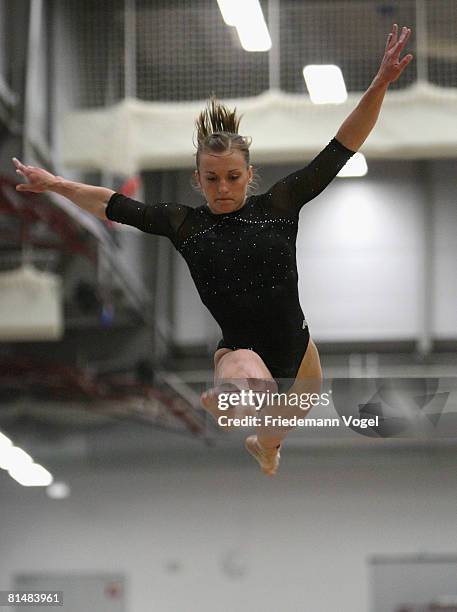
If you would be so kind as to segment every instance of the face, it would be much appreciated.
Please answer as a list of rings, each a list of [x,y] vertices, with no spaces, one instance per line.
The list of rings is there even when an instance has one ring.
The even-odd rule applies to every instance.
[[[252,166],[247,167],[242,153],[238,149],[222,153],[202,153],[200,157],[200,166],[199,171],[195,171],[196,178],[212,212],[218,214],[236,211],[244,205],[247,187],[253,176]]]

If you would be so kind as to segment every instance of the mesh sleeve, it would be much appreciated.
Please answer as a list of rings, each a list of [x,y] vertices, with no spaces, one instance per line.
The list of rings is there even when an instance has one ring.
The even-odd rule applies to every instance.
[[[157,235],[165,236],[171,239],[173,243],[176,243],[178,231],[185,219],[191,207],[170,203],[146,204],[127,197],[118,193],[114,193],[111,197],[107,205],[105,212],[107,218],[113,221],[133,226],[145,232]]]
[[[324,190],[354,153],[339,142],[334,137],[327,146],[305,167],[291,174],[274,184],[267,193],[271,210],[280,214],[298,214],[302,206],[317,196]]]

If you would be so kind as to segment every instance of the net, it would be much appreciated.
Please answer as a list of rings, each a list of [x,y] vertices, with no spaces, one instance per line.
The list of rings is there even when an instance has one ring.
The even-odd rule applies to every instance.
[[[261,5],[274,43],[270,52],[247,52],[242,49],[234,28],[225,25],[216,0],[158,0],[153,3],[143,0],[62,0],[54,5],[54,19],[60,34],[54,48],[59,61],[66,57],[69,66],[62,78],[71,94],[66,102],[68,110],[85,111],[66,115],[63,156],[68,167],[102,169],[127,174],[144,169],[192,166],[192,121],[212,92],[244,113],[243,130],[253,137],[257,161],[274,163],[299,161],[318,151],[356,104],[378,70],[392,23],[411,26],[414,31],[406,49],[415,56],[400,80],[392,84],[383,107],[383,134],[378,126],[363,151],[378,157],[447,157],[457,150],[457,129],[455,109],[457,98],[457,3],[453,0],[402,0],[401,4],[380,0],[331,0],[300,2],[293,0],[261,0]],[[350,97],[346,104],[318,107],[310,103],[303,77],[303,67],[309,64],[336,64],[341,68]]]
[[[221,98],[235,98],[256,96],[269,89],[269,62],[278,61],[281,89],[286,92],[306,94],[302,71],[306,64],[330,63],[340,65],[349,91],[364,91],[378,69],[387,34],[393,22],[411,25],[413,32],[408,47],[415,55],[413,65],[391,89],[405,89],[418,78],[417,61],[426,64],[427,80],[442,87],[457,87],[457,3],[452,0],[430,0],[423,2],[404,0],[400,3],[353,0],[301,2],[281,0],[277,3],[279,14],[279,40],[274,40],[275,51],[271,53],[250,53],[243,50],[234,29],[225,25],[215,0],[161,0],[151,3],[146,0],[77,0],[64,0],[55,7],[65,16],[66,27],[78,70],[78,106],[87,108],[107,105],[133,93],[142,101],[185,101],[206,99],[213,90]],[[267,24],[269,20],[268,2],[261,3]]]

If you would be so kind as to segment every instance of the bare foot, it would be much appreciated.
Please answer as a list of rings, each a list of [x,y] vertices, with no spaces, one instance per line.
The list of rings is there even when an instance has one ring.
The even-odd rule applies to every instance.
[[[257,436],[253,435],[248,437],[245,442],[245,446],[247,450],[258,462],[263,472],[270,476],[274,476],[278,470],[280,458],[280,447],[266,448],[260,445],[258,441]]]

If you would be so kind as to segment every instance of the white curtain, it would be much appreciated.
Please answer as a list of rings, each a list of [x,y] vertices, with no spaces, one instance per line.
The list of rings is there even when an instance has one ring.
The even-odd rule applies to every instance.
[[[206,101],[187,103],[152,103],[130,98],[114,106],[96,110],[68,112],[63,121],[63,162],[66,167],[78,169],[98,169],[129,175],[140,170],[188,168],[193,166],[195,150],[192,143],[194,121]],[[257,97],[224,101],[243,114],[240,132],[253,138],[252,151],[252,163],[303,163],[310,159],[334,136],[343,120],[357,104],[362,94],[351,94],[343,105],[313,105],[306,96],[286,94],[278,91],[269,91]],[[417,83],[406,90],[388,92],[377,124],[361,150],[368,158],[389,159],[447,158],[457,156],[457,89],[437,87],[428,83]]]

